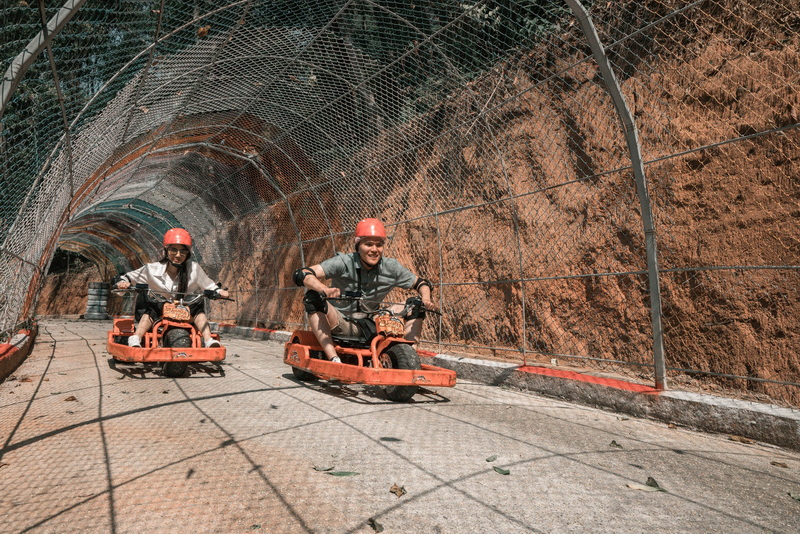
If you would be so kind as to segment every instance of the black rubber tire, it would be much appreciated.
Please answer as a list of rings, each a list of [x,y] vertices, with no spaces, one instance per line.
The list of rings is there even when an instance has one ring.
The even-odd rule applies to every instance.
[[[306,382],[310,382],[318,380],[318,377],[312,373],[296,367],[292,367],[292,371],[294,376],[300,381]],[[310,357],[316,359],[322,359],[323,357],[321,351],[310,351]]]
[[[175,348],[189,348],[192,346],[190,333],[186,330],[181,328],[171,328],[164,334],[164,342],[165,346]],[[184,376],[188,368],[188,363],[176,362],[166,362],[163,367],[163,374],[168,377],[177,378]]]
[[[403,343],[398,343],[389,347],[385,352],[391,360],[392,367],[396,369],[407,369],[416,370],[421,368],[421,362],[417,353],[411,345]],[[395,402],[408,402],[416,393],[419,386],[385,386],[384,391],[388,399]]]
[[[296,367],[292,367],[292,371],[295,378],[300,381],[307,382],[317,381],[317,377],[313,374],[309,372],[302,369]]]

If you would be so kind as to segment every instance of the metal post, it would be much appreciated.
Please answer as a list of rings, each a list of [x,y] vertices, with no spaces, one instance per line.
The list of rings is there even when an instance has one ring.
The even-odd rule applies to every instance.
[[[579,0],[566,0],[579,22],[600,70],[606,89],[611,97],[623,128],[629,152],[642,214],[645,239],[650,296],[653,337],[653,351],[655,374],[655,388],[660,389],[667,389],[666,370],[663,345],[662,315],[656,235],[637,129],[634,120],[592,21],[587,11]]]
[[[6,71],[0,84],[0,119],[4,114],[5,108],[16,88],[30,66],[36,59],[50,44],[54,36],[60,32],[87,0],[68,0],[55,16],[51,18],[44,30],[38,34],[12,62]]]

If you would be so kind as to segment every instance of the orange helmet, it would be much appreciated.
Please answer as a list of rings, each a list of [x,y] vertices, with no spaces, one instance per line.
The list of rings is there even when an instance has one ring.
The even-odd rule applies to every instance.
[[[376,237],[386,239],[387,235],[383,223],[379,220],[375,218],[365,218],[358,223],[356,227],[355,234],[355,238]]]
[[[164,233],[163,244],[164,248],[174,244],[186,245],[185,246],[190,248],[192,245],[192,239],[188,231],[182,228],[173,228]]]

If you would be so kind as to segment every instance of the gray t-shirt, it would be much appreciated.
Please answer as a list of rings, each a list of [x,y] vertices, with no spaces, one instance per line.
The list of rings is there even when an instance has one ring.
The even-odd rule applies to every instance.
[[[337,253],[337,255],[320,263],[326,277],[331,280],[331,286],[340,289],[343,297],[348,292],[354,292],[359,290],[359,277],[360,279],[360,289],[364,298],[361,304],[361,311],[368,311],[375,310],[391,290],[395,287],[407,289],[411,288],[417,277],[408,269],[392,258],[383,257],[379,263],[372,270],[363,268],[360,259],[356,253]],[[357,302],[330,300],[331,304],[344,313],[356,311]]]

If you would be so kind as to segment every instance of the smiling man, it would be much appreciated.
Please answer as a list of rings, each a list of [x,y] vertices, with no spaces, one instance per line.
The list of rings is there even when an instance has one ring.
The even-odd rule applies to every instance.
[[[426,279],[417,276],[393,258],[383,257],[387,235],[383,223],[376,218],[365,218],[357,224],[354,236],[355,253],[340,253],[316,265],[299,269],[293,274],[296,285],[306,288],[304,302],[310,325],[328,359],[332,361],[339,361],[331,335],[349,337],[370,337],[371,333],[367,331],[369,321],[352,317],[355,312],[367,312],[376,310],[390,291],[396,287],[417,290],[425,308],[406,317],[406,339],[415,341],[421,331],[426,309],[436,310],[431,298],[432,284]],[[362,300],[331,300],[342,296],[358,297]],[[395,304],[394,311],[400,311],[404,306]],[[330,278],[330,287],[322,282]]]

